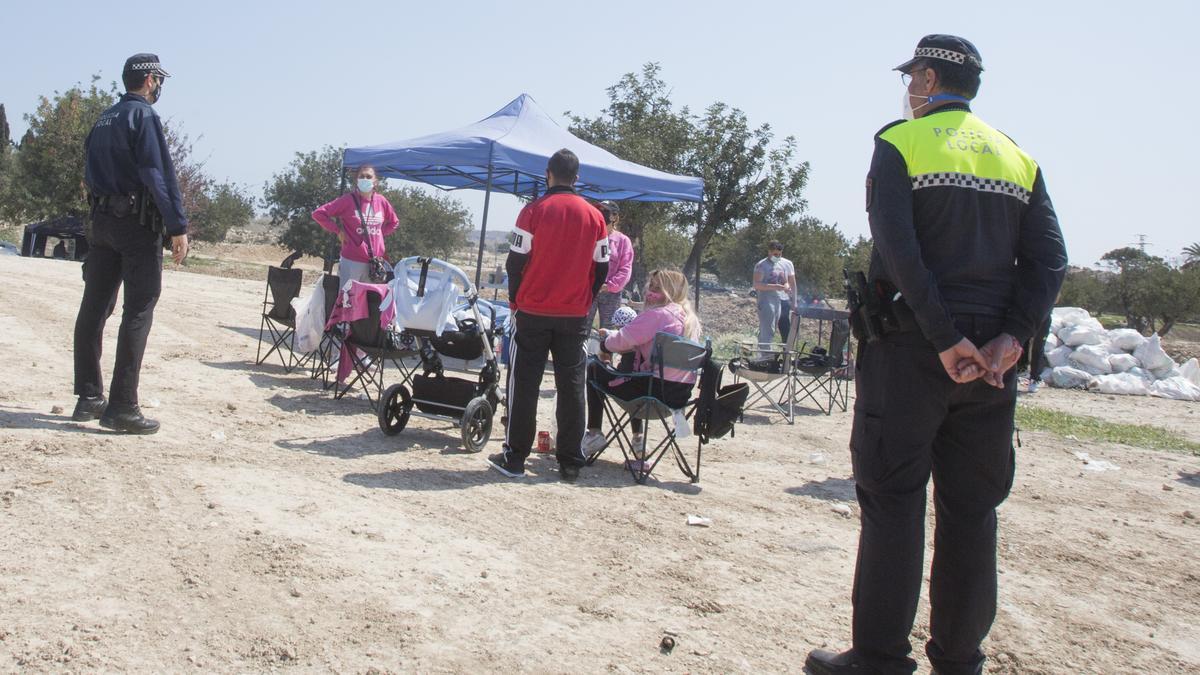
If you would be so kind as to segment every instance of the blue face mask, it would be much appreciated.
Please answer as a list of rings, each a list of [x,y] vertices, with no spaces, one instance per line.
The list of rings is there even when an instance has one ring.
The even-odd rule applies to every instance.
[[[357,183],[358,191],[363,194],[367,194],[373,191],[374,187],[374,180],[367,178],[358,178]]]

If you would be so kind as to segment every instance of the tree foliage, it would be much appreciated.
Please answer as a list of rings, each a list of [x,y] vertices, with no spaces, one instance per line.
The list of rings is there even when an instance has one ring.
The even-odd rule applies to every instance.
[[[1165,336],[1178,321],[1200,317],[1200,266],[1171,267],[1161,258],[1132,247],[1123,247],[1107,252],[1100,260],[1109,273],[1097,276],[1104,286],[1100,307],[1081,305],[1088,308],[1115,312],[1124,316],[1128,326],[1144,333],[1155,332]],[[1078,279],[1064,289],[1064,299],[1096,302],[1093,282]],[[1084,297],[1083,288],[1092,292],[1090,296]]]
[[[1185,264],[1192,265],[1200,263],[1200,242],[1194,242],[1183,249],[1183,254],[1185,258]]]
[[[338,259],[340,248],[336,236],[322,229],[310,216],[316,208],[338,197],[342,192],[342,149],[330,146],[317,151],[297,152],[292,162],[264,187],[264,201],[273,225],[283,225],[279,238],[280,243],[296,251],[323,259],[327,272]],[[443,195],[432,196],[415,187],[390,188],[386,180],[380,180],[379,189],[396,210],[400,221],[398,230],[385,239],[388,259],[394,260],[411,255],[429,255],[445,257],[465,244],[470,227],[470,212],[456,199]]]
[[[243,188],[230,182],[212,184],[205,192],[201,193],[196,210],[190,218],[189,227],[189,234],[198,240],[216,242],[223,241],[227,233],[231,228],[244,226],[254,218],[254,199],[248,195]]]
[[[760,229],[779,228],[790,222],[799,222],[806,208],[802,193],[807,181],[808,165],[797,160],[795,142],[790,136],[777,144],[769,124],[751,125],[744,112],[723,102],[713,102],[700,114],[694,114],[686,107],[676,109],[670,99],[670,91],[657,64],[648,62],[639,73],[628,73],[607,90],[608,104],[597,117],[571,116],[571,132],[626,159],[667,172],[701,176],[705,184],[704,200],[698,205],[687,203],[672,205],[627,202],[622,204],[622,229],[635,242],[635,281],[643,280],[649,255],[656,251],[650,241],[685,240],[687,252],[682,261],[684,272],[691,277],[699,266],[713,267],[714,258],[704,252],[715,239],[736,234],[740,229],[756,226]]]
[[[85,141],[96,119],[119,98],[115,83],[104,89],[98,86],[98,76],[94,76],[87,89],[78,84],[64,92],[41,98],[34,112],[25,117],[30,126],[12,157],[7,157],[9,130],[5,119],[0,123],[0,167],[0,217],[13,221],[34,220],[66,215],[83,216],[88,212],[84,179],[86,154]],[[226,198],[228,194],[212,194],[213,182],[204,171],[203,163],[195,160],[191,141],[180,125],[164,119],[163,124],[169,152],[173,160],[186,214],[190,221],[211,222],[215,218],[204,213],[215,197]]]
[[[51,97],[40,96],[35,112],[24,116],[29,126],[6,174],[3,198],[0,202],[1,216],[12,221],[35,220],[65,215],[83,216],[87,211],[86,193],[84,187],[84,142],[95,121],[117,98],[115,85],[106,90],[97,86],[98,77],[94,76],[89,87],[77,84],[64,92],[57,92]]]
[[[282,226],[278,242],[294,251],[323,259],[326,272],[331,270],[338,257],[339,246],[335,237],[321,228],[310,216],[315,209],[337,197],[341,192],[342,169],[342,151],[338,148],[327,146],[317,151],[297,152],[292,162],[265,185],[263,202],[268,211],[272,225]]]
[[[466,244],[471,227],[470,211],[456,199],[446,195],[431,195],[416,187],[407,186],[396,189],[388,187],[384,184],[380,191],[389,201],[398,214],[400,224],[396,231],[385,239],[388,258],[393,261],[413,255],[432,256],[445,259]]]

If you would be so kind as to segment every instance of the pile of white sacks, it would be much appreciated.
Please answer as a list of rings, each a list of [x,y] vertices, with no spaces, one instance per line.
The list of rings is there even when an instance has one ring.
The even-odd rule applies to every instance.
[[[1053,310],[1050,331],[1046,341],[1045,355],[1050,367],[1042,372],[1042,380],[1055,387],[1066,388],[1081,388],[1108,394],[1135,395],[1150,395],[1179,400],[1200,401],[1200,365],[1195,357],[1180,366],[1163,350],[1158,334],[1146,338],[1133,329],[1107,330],[1083,308],[1060,307]]]

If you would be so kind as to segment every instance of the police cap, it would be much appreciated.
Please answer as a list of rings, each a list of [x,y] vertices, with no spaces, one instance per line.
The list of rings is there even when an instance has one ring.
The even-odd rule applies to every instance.
[[[123,75],[131,73],[141,73],[157,75],[163,77],[169,77],[169,75],[162,67],[158,56],[150,53],[138,53],[128,58],[125,63],[123,71]]]
[[[924,59],[939,59],[951,62],[978,71],[983,71],[982,59],[977,49],[970,41],[957,36],[938,34],[931,34],[922,38],[919,42],[912,58],[893,69],[905,73],[918,61]]]

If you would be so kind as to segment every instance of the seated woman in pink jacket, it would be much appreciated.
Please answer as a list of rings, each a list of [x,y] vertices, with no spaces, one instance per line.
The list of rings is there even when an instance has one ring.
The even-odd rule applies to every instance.
[[[369,281],[369,263],[371,255],[386,258],[384,237],[395,231],[398,225],[398,218],[392,206],[386,198],[376,192],[377,181],[375,169],[367,164],[357,169],[355,189],[317,208],[311,216],[324,229],[337,234],[342,245],[338,273],[342,285],[351,280]]]
[[[671,270],[657,270],[652,272],[647,283],[644,311],[626,326],[616,331],[601,330],[601,350],[608,352],[634,352],[633,372],[652,372],[650,358],[655,336],[659,332],[666,332],[697,341],[700,337],[700,324],[688,298],[688,284],[682,273]],[[589,379],[604,386],[608,394],[626,401],[651,394],[673,408],[682,408],[689,399],[696,380],[694,372],[665,368],[662,381],[657,378],[626,378],[615,375],[593,362],[589,364]],[[587,389],[588,407],[587,431],[583,440],[584,453],[593,452],[604,445],[602,398],[593,386]],[[633,420],[633,442],[635,454],[640,456],[645,449],[640,420]]]

